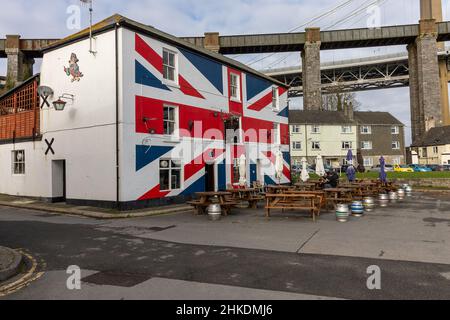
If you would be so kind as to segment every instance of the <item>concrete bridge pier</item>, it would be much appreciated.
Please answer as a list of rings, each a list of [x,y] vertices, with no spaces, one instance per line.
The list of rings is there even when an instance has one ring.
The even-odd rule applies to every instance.
[[[304,110],[322,110],[321,78],[320,57],[321,41],[320,28],[306,28],[306,41],[301,55],[302,59],[303,95]]]
[[[34,59],[26,56],[24,52],[20,50],[20,35],[6,35],[6,41],[5,52],[7,56],[7,69],[6,88],[9,89],[22,82],[33,75],[33,71]]]

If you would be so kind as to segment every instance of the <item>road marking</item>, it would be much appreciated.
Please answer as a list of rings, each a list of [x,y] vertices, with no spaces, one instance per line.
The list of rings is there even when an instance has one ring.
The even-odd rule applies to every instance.
[[[21,289],[29,285],[34,281],[40,278],[44,273],[44,271],[36,272],[38,264],[35,258],[30,255],[22,250],[18,250],[19,252],[31,261],[32,265],[30,269],[19,279],[9,284],[0,287],[0,297],[6,296],[16,292]]]

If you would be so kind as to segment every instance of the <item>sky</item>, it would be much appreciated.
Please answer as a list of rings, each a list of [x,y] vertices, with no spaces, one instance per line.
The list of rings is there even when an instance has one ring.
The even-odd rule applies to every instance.
[[[206,32],[215,31],[223,35],[259,33],[270,33],[296,31],[303,31],[305,26],[319,27],[324,30],[368,27],[374,23],[380,26],[419,23],[419,0],[260,0],[94,0],[94,23],[116,13],[152,26],[177,36],[189,36],[202,35]],[[7,34],[19,34],[24,38],[61,38],[77,31],[67,27],[68,15],[67,11],[70,6],[81,4],[79,0],[0,0],[0,39]],[[410,108],[408,88],[358,92],[357,97],[362,104],[362,110],[381,111],[389,111],[407,126],[407,143],[410,144]],[[300,65],[300,53],[281,53],[273,55],[239,55],[231,57],[246,63],[259,70]],[[355,58],[360,58],[391,53],[406,52],[406,46],[394,46],[344,50],[322,51],[321,56],[322,62]],[[88,26],[88,11],[86,7],[81,7],[81,29]],[[450,17],[450,0],[443,0],[444,20]],[[6,59],[0,59],[0,75],[6,75]],[[373,11],[367,12],[365,7],[372,2],[377,5]],[[298,98],[292,102],[292,108],[299,108],[302,103]],[[35,63],[35,72],[39,72],[40,62]],[[326,11],[331,13],[321,17]],[[341,7],[333,11],[339,4]]]

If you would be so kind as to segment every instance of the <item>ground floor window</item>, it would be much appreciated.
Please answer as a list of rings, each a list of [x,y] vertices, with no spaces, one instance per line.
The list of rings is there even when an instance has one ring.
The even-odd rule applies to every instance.
[[[23,150],[16,150],[12,151],[12,173],[17,175],[21,174],[25,174],[25,151]]]
[[[175,160],[160,160],[160,190],[165,191],[176,190],[181,188],[181,161]]]
[[[364,166],[367,167],[372,167],[373,165],[373,158],[364,158]]]

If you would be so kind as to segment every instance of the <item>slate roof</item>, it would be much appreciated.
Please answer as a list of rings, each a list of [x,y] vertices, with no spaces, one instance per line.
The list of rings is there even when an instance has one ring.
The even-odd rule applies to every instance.
[[[365,112],[367,111],[360,112],[358,111],[354,112],[354,122],[345,117],[344,112],[335,111],[297,110],[289,110],[289,120],[290,124],[317,124],[340,125],[344,124],[375,125],[395,125],[404,126],[404,124],[389,113],[387,112]]]
[[[364,111],[362,112],[358,111],[354,113],[354,117],[356,121],[360,124],[367,125],[398,125],[403,126],[405,125],[391,114],[387,112],[378,112]]]
[[[437,146],[450,144],[450,126],[445,126],[443,127],[438,127],[430,129],[429,131],[418,140],[414,142],[412,146],[414,147]]]
[[[108,31],[113,29],[116,27],[124,27],[134,31],[140,32],[149,36],[163,41],[201,54],[209,57],[224,64],[265,79],[282,87],[288,88],[287,85],[279,81],[253,69],[237,61],[190,43],[177,37],[164,32],[153,27],[135,21],[118,14],[114,14],[92,26],[92,31],[93,35]],[[89,37],[89,28],[86,29],[53,43],[44,49],[44,53],[85,39]]]

